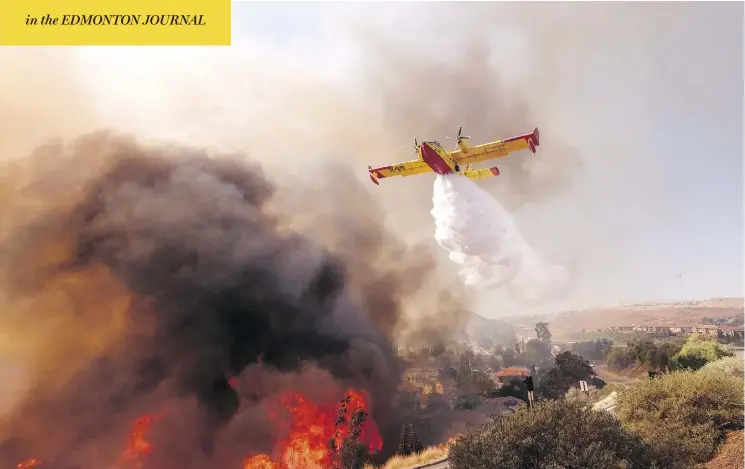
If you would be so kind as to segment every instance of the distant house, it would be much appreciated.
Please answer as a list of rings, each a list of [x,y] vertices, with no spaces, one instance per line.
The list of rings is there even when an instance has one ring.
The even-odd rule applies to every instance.
[[[719,337],[742,338],[745,334],[745,329],[743,325],[733,326],[725,325],[703,324],[692,326],[682,326],[674,323],[669,326],[659,325],[648,325],[644,326],[640,325],[620,326],[610,327],[604,330],[608,332],[626,332],[630,331],[639,332],[644,332],[651,335],[664,337],[672,335],[680,336],[690,334],[700,334],[712,337]],[[614,345],[622,348],[625,344],[619,343]]]
[[[745,334],[745,325],[731,326],[726,325],[722,325],[720,328],[722,335],[726,337],[732,337],[743,338]]]
[[[498,381],[503,384],[511,381],[515,379],[521,379],[529,375],[531,373],[528,369],[520,367],[509,367],[505,369],[497,372],[496,371],[495,375]]]
[[[717,337],[720,335],[720,326],[714,325],[710,325],[698,325],[693,328],[693,333],[703,334],[712,336]]]

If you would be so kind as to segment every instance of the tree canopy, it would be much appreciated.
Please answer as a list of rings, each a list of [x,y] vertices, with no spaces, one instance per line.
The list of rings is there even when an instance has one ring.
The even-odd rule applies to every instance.
[[[725,346],[709,338],[698,335],[691,335],[677,354],[673,358],[673,362],[676,368],[683,369],[689,368],[695,370],[701,368],[709,362],[713,362],[723,357],[734,356],[731,346]]]

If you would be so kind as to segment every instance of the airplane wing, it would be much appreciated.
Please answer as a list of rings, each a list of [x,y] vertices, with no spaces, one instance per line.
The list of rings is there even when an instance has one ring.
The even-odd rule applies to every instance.
[[[451,152],[451,156],[461,165],[466,164],[471,164],[506,156],[510,153],[526,149],[528,149],[535,154],[536,148],[539,144],[539,132],[537,127],[533,132],[513,137],[498,141],[471,147],[464,150],[458,150]]]
[[[432,171],[431,169],[427,164],[420,160],[413,160],[392,165],[375,168],[369,167],[369,172],[372,182],[379,186],[378,180],[384,178],[396,176],[401,176],[405,177]]]

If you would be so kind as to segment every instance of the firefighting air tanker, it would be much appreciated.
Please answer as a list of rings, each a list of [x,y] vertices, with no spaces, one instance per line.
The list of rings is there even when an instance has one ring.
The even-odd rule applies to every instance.
[[[462,126],[458,132],[457,140],[458,150],[447,152],[438,141],[425,141],[419,144],[415,138],[415,149],[418,159],[375,168],[369,166],[368,169],[372,182],[379,186],[379,179],[397,176],[409,176],[431,172],[444,175],[451,174],[459,174],[471,179],[483,179],[499,175],[499,169],[495,167],[479,169],[472,169],[472,164],[506,156],[513,152],[528,149],[535,154],[539,141],[539,132],[537,127],[533,132],[476,146],[469,146],[467,141],[470,137],[462,136]]]

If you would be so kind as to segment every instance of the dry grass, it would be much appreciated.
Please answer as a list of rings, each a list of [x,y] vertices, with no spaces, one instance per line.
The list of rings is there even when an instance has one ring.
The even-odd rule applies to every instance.
[[[452,437],[448,442],[436,446],[432,446],[424,449],[421,453],[408,456],[395,456],[391,458],[382,466],[377,467],[377,469],[408,469],[417,467],[426,464],[435,462],[447,458],[449,446],[454,440]],[[376,466],[366,465],[364,469],[376,469]]]
[[[743,460],[745,453],[744,434],[742,430],[728,433],[725,443],[719,449],[715,458],[706,464],[706,469],[734,469],[739,467],[743,467]]]

